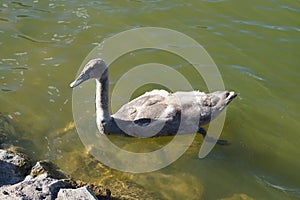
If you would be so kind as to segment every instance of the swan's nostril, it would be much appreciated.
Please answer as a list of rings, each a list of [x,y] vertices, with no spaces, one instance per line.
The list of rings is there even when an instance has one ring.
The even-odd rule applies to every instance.
[[[236,93],[232,91],[233,92],[227,92],[226,95],[226,99],[229,99],[230,101],[236,97],[238,95]]]
[[[226,99],[230,94],[231,93],[227,91],[225,95],[226,95]]]

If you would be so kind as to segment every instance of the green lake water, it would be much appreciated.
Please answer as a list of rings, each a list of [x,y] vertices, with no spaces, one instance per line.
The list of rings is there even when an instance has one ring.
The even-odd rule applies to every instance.
[[[61,168],[76,178],[96,183],[112,184],[116,180],[129,180],[161,199],[220,199],[238,195],[256,199],[300,199],[300,133],[300,104],[300,69],[300,2],[296,0],[255,0],[251,1],[229,0],[195,0],[187,2],[182,1],[144,0],[97,1],[85,0],[20,1],[0,0],[0,112],[12,119],[20,131],[16,132],[14,143],[25,148],[27,153],[36,160],[47,159],[54,161]],[[203,140],[201,136],[196,136],[195,141],[184,155],[170,166],[155,172],[140,174],[123,173],[103,166],[89,156],[72,124],[72,90],[68,86],[74,79],[79,67],[89,52],[106,38],[132,28],[149,26],[169,28],[183,33],[191,37],[204,46],[219,68],[226,88],[238,92],[238,97],[228,106],[225,125],[220,138],[230,141],[230,146],[215,146],[212,152],[204,159],[198,159],[198,152]],[[148,52],[136,53],[132,56],[128,56],[115,63],[111,73],[111,87],[123,73],[121,69],[123,65],[130,66],[138,63],[157,62],[168,59],[168,55]],[[113,137],[111,139],[123,147],[133,151],[145,151],[168,142],[169,138],[152,138],[141,141],[133,138]],[[188,77],[193,87],[207,92],[206,84],[182,60],[170,59],[169,64]],[[155,89],[148,86],[141,90]]]

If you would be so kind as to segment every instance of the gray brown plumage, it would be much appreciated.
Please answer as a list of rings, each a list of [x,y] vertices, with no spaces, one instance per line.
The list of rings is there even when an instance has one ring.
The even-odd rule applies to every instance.
[[[170,93],[164,90],[154,90],[146,93],[124,105],[114,114],[110,116],[109,109],[109,100],[108,96],[109,90],[109,86],[108,67],[102,59],[98,58],[89,61],[85,66],[81,73],[75,81],[70,84],[70,87],[73,88],[85,81],[89,79],[96,79],[96,121],[100,132],[104,134],[120,134],[129,135],[137,137],[148,137],[166,135],[185,134],[199,132],[200,127],[208,123],[216,117],[236,96],[235,92],[222,91],[218,91],[208,94],[198,91]]]

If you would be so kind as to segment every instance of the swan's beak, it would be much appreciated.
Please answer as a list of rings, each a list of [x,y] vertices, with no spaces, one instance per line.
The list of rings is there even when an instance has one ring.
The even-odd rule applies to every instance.
[[[226,105],[227,105],[238,95],[234,92],[232,91],[227,93],[226,101]]]
[[[77,86],[88,79],[86,75],[87,74],[81,74],[77,79],[70,84],[70,87],[73,88]]]
[[[216,103],[215,106],[221,108],[222,108],[230,103],[237,95],[235,92],[232,91],[228,92],[230,91],[218,91],[211,93],[212,97],[217,97],[217,101],[214,103]]]

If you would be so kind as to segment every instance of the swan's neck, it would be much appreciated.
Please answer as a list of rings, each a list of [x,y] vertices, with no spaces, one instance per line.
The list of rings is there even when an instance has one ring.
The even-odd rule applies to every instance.
[[[105,133],[104,125],[110,121],[109,106],[109,86],[108,73],[107,76],[104,76],[100,79],[96,79],[96,120],[98,128],[100,132],[101,133]]]

